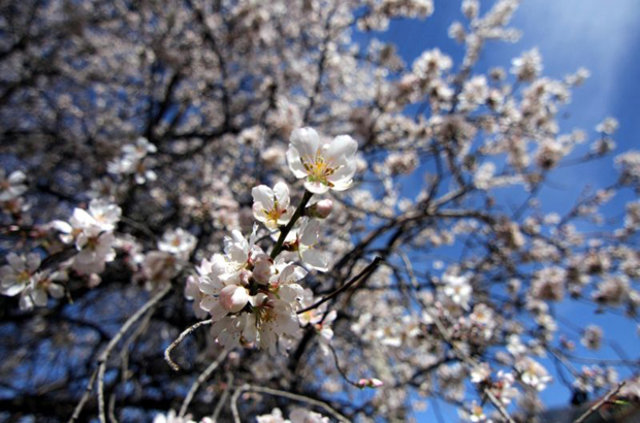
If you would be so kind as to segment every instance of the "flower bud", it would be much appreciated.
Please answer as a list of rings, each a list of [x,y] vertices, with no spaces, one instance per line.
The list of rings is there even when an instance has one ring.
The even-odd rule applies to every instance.
[[[383,383],[380,379],[374,378],[366,378],[368,379],[362,378],[364,379],[360,379],[357,383],[358,387],[362,389],[363,388],[367,387],[371,388],[375,388],[379,387],[383,385]]]
[[[249,300],[249,296],[248,291],[244,287],[237,285],[228,285],[221,290],[219,296],[220,302],[225,309],[232,313],[238,312],[243,309]]]
[[[328,217],[331,212],[333,208],[333,204],[332,200],[328,199],[323,199],[312,205],[305,210],[305,214],[310,217],[321,219]]]

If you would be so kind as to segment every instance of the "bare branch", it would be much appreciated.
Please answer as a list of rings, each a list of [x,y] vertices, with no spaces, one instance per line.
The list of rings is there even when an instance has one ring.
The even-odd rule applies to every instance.
[[[178,371],[180,370],[180,367],[173,361],[171,357],[171,353],[188,335],[201,326],[206,325],[212,324],[213,320],[211,319],[207,319],[196,323],[185,330],[168,346],[164,353],[164,357],[166,362],[170,365],[173,370]]]
[[[626,381],[621,381],[616,387],[611,390],[602,398],[593,405],[584,413],[572,423],[581,423],[585,421],[589,416],[595,412],[600,408],[619,392],[621,388],[625,385]]]

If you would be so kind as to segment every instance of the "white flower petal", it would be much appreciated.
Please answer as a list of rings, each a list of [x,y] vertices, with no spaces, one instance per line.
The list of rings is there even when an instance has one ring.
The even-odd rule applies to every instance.
[[[329,186],[317,181],[305,181],[304,185],[307,190],[312,193],[317,194],[322,194],[326,193],[329,189]]]
[[[351,137],[347,135],[341,135],[334,138],[326,147],[323,152],[323,155],[328,163],[341,164],[346,163],[351,161],[356,162],[354,157],[358,146],[356,141]]]
[[[305,161],[312,161],[316,156],[320,143],[318,133],[312,128],[307,127],[294,130],[291,135],[290,140],[291,145],[297,150],[301,158]]]
[[[260,185],[252,189],[252,196],[256,205],[258,202],[263,208],[267,210],[271,210],[274,206],[274,191],[266,185]]]
[[[301,161],[300,155],[297,149],[292,146],[290,146],[287,151],[286,154],[287,161],[290,169],[296,178],[301,179],[299,178],[304,178],[308,175]]]

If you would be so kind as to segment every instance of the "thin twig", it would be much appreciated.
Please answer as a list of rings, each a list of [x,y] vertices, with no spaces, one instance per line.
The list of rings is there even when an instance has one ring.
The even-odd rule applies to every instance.
[[[601,399],[592,406],[572,423],[581,423],[585,421],[589,416],[595,412],[619,392],[621,388],[625,385],[626,381],[621,381],[616,387],[611,390]]]
[[[332,292],[315,303],[307,307],[297,311],[297,314],[301,314],[305,312],[316,308],[333,298],[353,285],[371,274],[383,260],[381,257],[377,256],[368,266],[346,283]]]
[[[433,321],[438,331],[447,344],[451,346],[458,357],[473,369],[479,365],[455,343],[441,321],[437,316],[431,314],[429,310],[425,307],[424,310]],[[508,413],[502,404],[488,388],[484,388],[483,393],[502,416],[506,420],[510,423],[516,423]]]
[[[235,423],[240,423],[240,418],[237,406],[237,401],[241,393],[247,391],[268,394],[306,403],[321,408],[331,415],[340,422],[348,423],[351,421],[324,401],[317,400],[303,395],[291,393],[286,391],[246,384],[237,388],[232,397],[231,406],[234,422]]]
[[[244,386],[236,388],[232,396],[230,405],[234,422],[235,423],[241,423],[239,412],[237,406],[238,399],[241,394],[244,390]]]
[[[74,423],[79,416],[81,412],[93,389],[94,384],[98,373],[98,368],[95,368],[87,384],[83,394],[80,400],[76,406],[72,415],[68,421],[68,423]]]
[[[226,386],[224,390],[217,403],[211,418],[215,422],[217,421],[218,417],[221,412],[225,402],[227,401],[231,387],[232,387],[234,378],[233,373],[227,372]]]
[[[144,314],[158,303],[171,289],[171,285],[168,285],[148,301],[129,318],[111,340],[105,349],[100,355],[98,359],[99,366],[98,369],[98,398],[99,418],[101,423],[106,423],[104,396],[104,373],[105,375],[107,361],[112,351],[125,334]]]
[[[339,361],[339,359],[337,353],[334,348],[331,344],[328,343],[326,344],[332,353],[334,360],[335,366],[338,371],[342,377],[345,381],[353,386],[360,388],[362,388],[362,386],[355,382],[349,379],[348,375],[345,372],[341,367]]]
[[[208,319],[196,323],[185,330],[168,346],[164,353],[165,360],[170,366],[173,370],[178,371],[180,370],[180,367],[172,360],[171,355],[172,350],[176,348],[188,335],[201,326],[210,324],[214,323],[212,319]]]
[[[217,368],[226,357],[230,350],[229,348],[225,348],[220,354],[215,361],[212,362],[198,377],[194,382],[191,387],[181,406],[179,413],[180,418],[184,417],[188,408],[188,407],[196,393],[202,383],[204,383]]]
[[[153,314],[153,311],[147,313],[140,324],[131,335],[125,341],[120,352],[121,372],[121,379],[126,381],[128,373],[129,355],[129,347],[148,329],[151,318]]]
[[[422,305],[425,312],[432,320],[441,336],[453,349],[458,357],[469,366],[473,368],[477,367],[478,365],[471,357],[458,347],[445,327],[438,317],[432,314],[428,308],[423,303]],[[515,423],[502,404],[488,388],[484,388],[483,392],[489,400],[502,416],[504,418],[510,423]],[[415,287],[417,283],[410,261],[402,252],[400,255],[406,267],[409,274],[411,283]]]
[[[109,400],[109,408],[108,406],[109,418],[112,423],[118,423],[117,417],[115,415],[115,408],[116,394],[111,394]]]

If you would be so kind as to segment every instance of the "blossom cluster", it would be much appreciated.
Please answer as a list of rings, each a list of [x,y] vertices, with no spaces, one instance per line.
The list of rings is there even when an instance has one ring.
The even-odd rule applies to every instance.
[[[52,226],[61,233],[60,237],[63,242],[75,246],[76,252],[71,261],[71,267],[80,274],[98,274],[104,271],[106,263],[114,260],[115,256],[114,244],[115,240],[114,231],[121,215],[120,207],[104,200],[95,199],[90,202],[88,210],[76,208],[68,222],[60,220],[52,221]]]
[[[343,191],[351,186],[356,169],[357,142],[347,135],[341,135],[329,141],[321,138],[315,130],[307,127],[294,130],[291,135],[289,148],[286,155],[290,169],[296,178],[303,180],[306,193],[297,208],[292,207],[288,184],[279,181],[272,187],[260,185],[252,189],[254,219],[263,224],[276,241],[270,255],[258,243],[259,226],[255,224],[248,240],[237,229],[224,239],[224,253],[216,253],[209,259],[204,258],[196,269],[197,273],[187,279],[185,295],[194,301],[195,313],[201,317],[208,314],[213,321],[212,334],[224,346],[255,346],[273,353],[277,350],[286,351],[300,335],[300,324],[313,324],[325,339],[333,335],[328,327],[323,325],[324,315],[320,320],[306,312],[298,316],[298,311],[311,304],[313,295],[309,289],[303,288],[302,281],[309,270],[327,271],[329,257],[320,247],[322,226],[321,220],[329,215],[333,204],[327,199],[313,201],[312,196],[326,193],[328,190]]]

